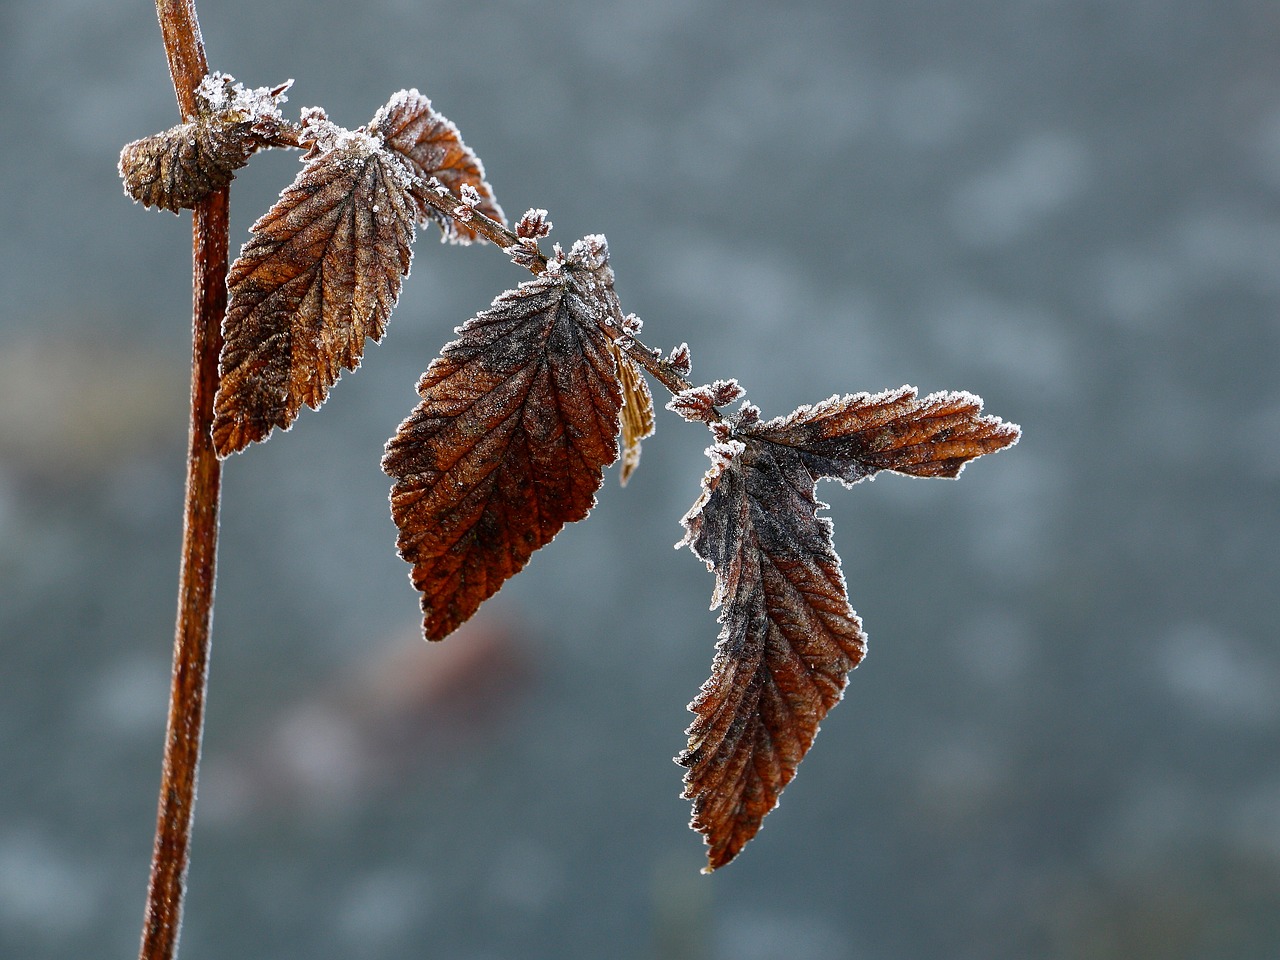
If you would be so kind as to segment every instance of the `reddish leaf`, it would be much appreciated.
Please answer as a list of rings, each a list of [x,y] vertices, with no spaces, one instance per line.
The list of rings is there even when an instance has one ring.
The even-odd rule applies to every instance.
[[[957,477],[969,460],[1014,444],[1020,435],[1020,427],[989,416],[980,416],[981,398],[962,392],[934,393],[920,400],[914,387],[905,386],[875,395],[864,393],[831,398],[815,405],[802,407],[788,416],[750,426],[745,433],[798,450],[814,477],[835,477],[850,485],[883,469],[920,477]]]
[[[423,400],[388,443],[382,469],[396,480],[391,495],[401,557],[413,564],[412,581],[421,592],[425,636],[440,640],[466,620],[568,522],[583,519],[594,504],[604,468],[618,458],[619,411],[623,402],[616,361],[601,327],[617,310],[603,237],[590,237],[576,244],[565,261],[537,278],[499,296],[489,309],[470,319],[427,370],[417,388]]]
[[[694,800],[692,826],[704,834],[708,844],[708,872],[730,862],[757,831],[816,737],[821,719],[841,697],[849,673],[866,652],[861,623],[848,602],[828,519],[818,518],[813,481],[796,451],[751,439],[716,446],[721,457],[704,482],[704,495],[685,518],[687,543],[718,575],[712,607],[723,604],[722,627],[710,676],[689,708],[697,716],[688,730],[689,746],[676,760],[688,768],[684,796]]]
[[[402,166],[375,138],[327,127],[306,159],[304,169],[267,214],[257,221],[228,278],[229,302],[213,433],[219,456],[226,456],[266,437],[273,427],[289,428],[304,403],[315,409],[322,403],[343,369],[353,370],[359,365],[366,337],[379,341],[410,265],[415,223]]]
[[[653,399],[643,375],[636,365],[614,341],[608,343],[618,363],[619,377],[624,404],[621,413],[622,463],[619,477],[621,483],[624,487],[639,463],[641,451],[641,441],[654,433],[655,425]]]
[[[369,126],[370,131],[384,139],[387,147],[407,162],[415,175],[425,180],[435,177],[456,196],[462,197],[462,186],[471,186],[481,198],[474,208],[498,222],[505,223],[505,216],[485,178],[483,165],[478,156],[463,143],[456,125],[432,109],[430,100],[414,89],[398,92],[375,116]],[[468,244],[480,238],[474,229],[443,215],[433,207],[418,200],[416,204],[418,220],[424,224],[432,220],[441,227],[443,240]]]
[[[713,467],[704,482],[704,493],[686,517],[686,543],[717,574],[712,606],[724,605],[711,676],[689,708],[695,713],[687,748],[676,760],[687,767],[685,796],[694,801],[692,826],[706,835],[709,871],[726,864],[753,837],[814,740],[821,720],[842,696],[848,673],[866,652],[861,623],[849,604],[828,520],[816,516],[815,481],[826,476],[852,483],[886,469],[918,476],[956,477],[970,459],[1016,443],[1020,428],[980,414],[981,400],[964,393],[934,394],[920,401],[911,387],[835,398],[764,423],[750,405],[729,422],[712,424],[721,441],[711,448]]]

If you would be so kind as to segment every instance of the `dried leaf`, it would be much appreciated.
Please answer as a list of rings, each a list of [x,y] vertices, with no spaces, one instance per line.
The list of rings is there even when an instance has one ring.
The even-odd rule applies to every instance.
[[[688,729],[688,747],[676,760],[687,768],[684,797],[694,800],[692,826],[704,834],[708,844],[708,872],[728,863],[755,834],[815,738],[821,720],[840,698],[850,672],[866,651],[860,620],[849,605],[828,519],[818,518],[813,482],[798,454],[787,448],[754,440],[718,445],[718,462],[704,482],[704,495],[685,518],[687,543],[718,575],[712,606],[724,605],[712,673],[689,708],[697,716]]]
[[[248,90],[223,73],[206,76],[196,90],[196,119],[126,145],[121,152],[118,168],[127,193],[146,207],[158,206],[175,212],[193,207],[206,196],[230,183],[235,171],[246,163],[251,155],[280,131],[283,123],[278,107],[289,84]]]
[[[224,324],[225,343],[221,357],[222,380],[215,404],[214,439],[219,455],[224,457],[266,437],[273,427],[289,428],[304,403],[317,409],[344,368],[352,371],[359,365],[366,337],[379,341],[410,265],[415,226],[403,167],[375,138],[329,126],[305,159],[305,167],[268,213],[252,226],[252,236],[228,276],[229,304]]]
[[[562,265],[496,298],[490,308],[467,321],[428,369],[417,387],[422,401],[388,443],[382,467],[396,482],[390,495],[401,557],[413,564],[412,581],[421,592],[425,636],[438,641],[466,620],[568,522],[583,519],[593,505],[604,467],[616,460],[622,392],[616,361],[602,328],[617,309],[604,239],[591,237],[576,244]]]
[[[453,193],[463,198],[462,188],[469,185],[480,197],[474,209],[505,225],[505,216],[485,178],[483,165],[479,158],[462,140],[456,125],[432,109],[430,100],[414,89],[396,93],[375,115],[369,126],[371,132],[383,138],[387,147],[407,162],[415,175],[426,181],[434,177]],[[482,238],[472,228],[444,215],[419,199],[415,202],[420,223],[436,222],[442,230],[442,239],[467,244]]]
[[[636,365],[614,341],[609,341],[609,346],[617,361],[623,400],[621,415],[622,461],[619,478],[624,487],[639,463],[641,452],[641,441],[654,433],[655,423],[653,400],[643,374]]]
[[[864,393],[831,398],[815,405],[802,407],[788,416],[749,426],[749,435],[797,449],[814,477],[835,477],[848,485],[884,470],[922,477],[957,477],[969,460],[1017,443],[1021,428],[989,416],[980,416],[982,399],[965,392],[939,392],[920,399],[914,387],[905,386],[875,395]]]
[[[919,400],[913,388],[836,397],[778,419],[761,421],[755,408],[747,404],[736,418],[712,425],[720,440],[709,450],[713,463],[701,497],[685,518],[687,544],[717,575],[712,607],[723,606],[712,674],[693,703],[688,747],[676,760],[687,768],[685,796],[694,801],[692,826],[707,837],[709,871],[728,863],[756,833],[812,743],[823,717],[841,698],[848,674],[866,652],[861,623],[849,604],[828,520],[817,516],[816,481],[827,476],[850,484],[886,469],[917,476],[956,477],[969,460],[1017,442],[1019,427],[980,414],[981,400],[967,393],[939,393]]]

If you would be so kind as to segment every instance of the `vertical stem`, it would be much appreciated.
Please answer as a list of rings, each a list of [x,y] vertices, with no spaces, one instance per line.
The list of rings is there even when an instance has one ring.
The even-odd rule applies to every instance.
[[[221,470],[211,439],[214,395],[218,384],[218,358],[222,344],[221,324],[226,305],[225,281],[228,265],[228,191],[224,188],[201,201],[193,213],[193,351],[184,526],[169,711],[150,881],[140,949],[140,960],[174,960],[177,951],[189,855],[197,773],[202,734],[213,605]],[[195,110],[195,89],[208,69],[193,0],[157,0],[157,10],[178,102],[184,119],[191,119]]]

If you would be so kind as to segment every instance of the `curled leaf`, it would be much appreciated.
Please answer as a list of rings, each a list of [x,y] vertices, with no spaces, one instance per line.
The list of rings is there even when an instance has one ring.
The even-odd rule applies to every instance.
[[[822,718],[840,700],[849,673],[866,652],[861,623],[849,604],[828,520],[817,516],[816,481],[829,476],[850,484],[886,469],[917,476],[956,477],[970,459],[1016,443],[1020,428],[981,414],[980,398],[964,393],[938,393],[919,400],[913,387],[890,391],[837,397],[766,422],[746,403],[738,415],[711,425],[719,441],[708,451],[714,464],[704,480],[703,494],[684,519],[687,531],[684,541],[717,575],[712,606],[723,606],[712,674],[693,703],[688,747],[676,760],[687,768],[685,796],[693,801],[693,827],[706,835],[709,871],[728,863],[755,834],[815,738]],[[690,409],[710,402],[718,391],[714,385],[681,394]]]
[[[474,209],[501,223],[505,223],[505,216],[486,180],[482,161],[462,140],[457,126],[433,109],[430,100],[414,89],[398,91],[375,115],[368,128],[370,132],[382,138],[388,148],[407,163],[415,176],[427,181],[434,177],[453,194],[467,200],[462,188],[467,187],[475,191]],[[415,205],[419,223],[436,222],[442,230],[442,239],[452,242],[469,243],[481,239],[474,229],[442,214],[429,204],[417,199]]]
[[[654,433],[655,427],[653,400],[643,374],[636,365],[614,341],[608,341],[610,349],[618,364],[618,370],[623,399],[621,414],[622,464],[619,476],[620,482],[624,487],[639,463],[641,451],[641,441]]]
[[[283,124],[279,109],[289,84],[247,90],[224,73],[207,75],[196,90],[196,119],[126,145],[121,152],[118,168],[127,194],[148,207],[158,206],[175,212],[193,207],[205,196],[227,185],[238,170],[258,148],[278,135]]]
[[[379,341],[410,266],[414,219],[403,167],[374,137],[343,131],[323,121],[313,132],[314,145],[301,172],[270,210],[252,226],[252,235],[228,275],[229,304],[224,326],[220,387],[215,401],[214,442],[221,457],[265,438],[273,427],[288,429],[304,404],[317,409],[344,368],[352,371],[359,365],[366,337]]]
[[[617,310],[603,237],[577,243],[561,266],[498,296],[490,307],[467,321],[428,369],[417,387],[422,400],[388,443],[382,469],[396,481],[390,495],[401,557],[413,565],[411,579],[421,594],[425,636],[440,640],[466,620],[567,523],[584,518],[594,504],[604,468],[618,458],[619,413],[623,402],[617,362],[602,327]]]

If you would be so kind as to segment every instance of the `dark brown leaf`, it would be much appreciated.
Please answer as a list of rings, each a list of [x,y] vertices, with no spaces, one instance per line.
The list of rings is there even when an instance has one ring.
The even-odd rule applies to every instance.
[[[654,433],[655,425],[653,399],[643,375],[636,365],[614,341],[608,343],[617,361],[624,406],[621,412],[622,461],[619,478],[624,487],[639,463],[641,452],[641,441]]]
[[[421,592],[425,636],[438,641],[466,620],[568,522],[584,518],[594,504],[604,467],[616,460],[622,394],[615,357],[601,328],[617,311],[603,237],[590,237],[575,244],[567,259],[537,278],[499,296],[489,309],[468,320],[429,368],[417,387],[422,401],[388,443],[382,467],[396,482],[390,495],[401,557],[413,564],[412,581]]]
[[[252,226],[252,235],[228,276],[229,304],[224,326],[225,343],[221,357],[221,384],[216,400],[214,439],[219,455],[224,457],[266,437],[273,427],[289,428],[304,403],[317,409],[344,368],[352,371],[359,365],[366,337],[379,341],[410,265],[415,223],[403,167],[375,138],[325,125],[302,170],[271,210]]]
[[[676,761],[687,767],[684,797],[694,800],[692,826],[704,834],[709,847],[707,872],[730,862],[758,830],[814,740],[823,716],[840,700],[849,672],[862,658],[866,648],[860,620],[849,605],[828,519],[816,517],[814,482],[796,451],[752,439],[716,445],[716,463],[704,482],[704,494],[686,517],[686,543],[718,576],[712,606],[722,605],[721,628],[711,675],[690,707],[697,717],[688,729],[689,745]]]
[[[214,74],[205,78],[196,91],[197,116],[194,120],[124,146],[118,167],[127,194],[148,207],[157,206],[176,212],[194,207],[199,200],[230,182],[234,174],[258,148],[278,133],[283,123],[278,108],[288,84],[270,88],[245,89],[226,74]]]
[[[710,449],[714,464],[705,481],[703,495],[686,517],[686,543],[717,574],[712,606],[724,605],[711,676],[689,708],[695,713],[687,748],[676,760],[687,767],[685,796],[694,801],[692,826],[707,837],[709,871],[729,862],[755,834],[815,738],[820,721],[841,697],[849,672],[866,652],[861,622],[850,607],[827,519],[816,517],[815,484],[819,478],[834,477],[850,484],[885,469],[918,476],[956,477],[969,460],[1017,442],[1019,427],[980,414],[981,399],[965,393],[939,393],[919,400],[913,387],[834,398],[765,422],[749,404],[734,419],[711,424],[720,441]],[[695,398],[706,405],[716,398],[714,385]]]
[[[480,199],[474,209],[505,225],[505,216],[485,178],[483,165],[479,158],[462,140],[456,125],[432,109],[430,100],[413,88],[396,94],[374,117],[369,126],[371,132],[383,138],[387,147],[408,162],[414,174],[425,181],[435,177],[456,196],[462,197],[462,186],[467,185],[476,191]],[[429,204],[416,200],[417,215],[420,223],[436,222],[442,230],[442,239],[453,242],[468,243],[481,239],[474,229],[442,214]]]

